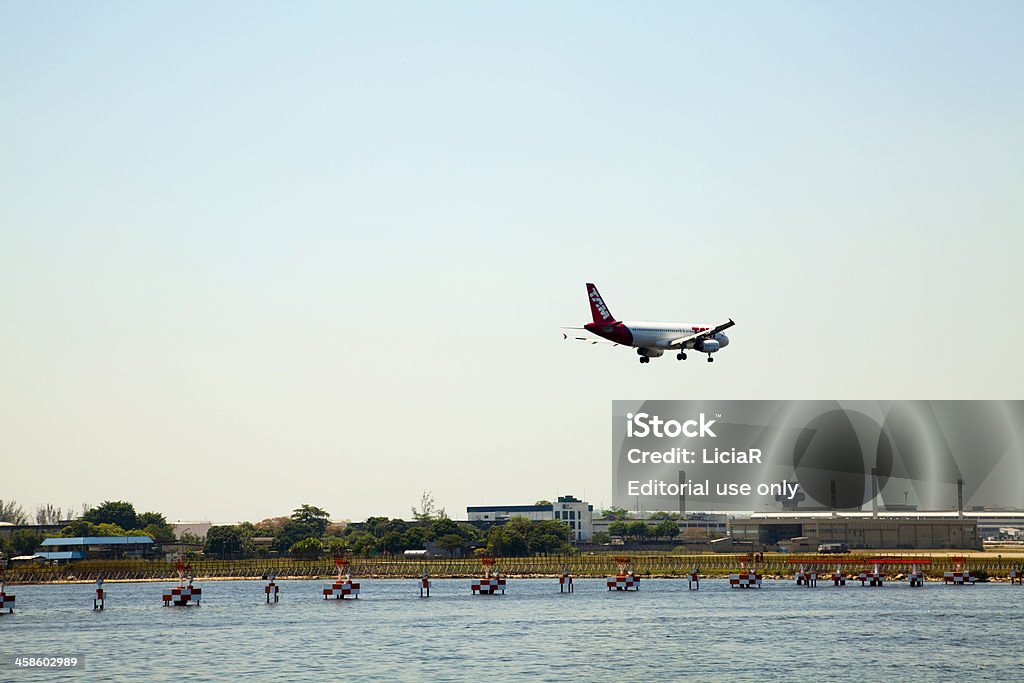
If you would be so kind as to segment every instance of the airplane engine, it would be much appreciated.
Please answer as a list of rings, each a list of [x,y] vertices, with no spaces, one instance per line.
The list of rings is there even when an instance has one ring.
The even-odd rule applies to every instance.
[[[659,357],[663,355],[664,351],[659,349],[651,348],[638,348],[638,354],[642,356],[653,357]]]
[[[718,332],[714,337],[715,340],[719,342],[719,346],[723,348],[729,344],[729,340],[725,333]]]
[[[699,350],[700,352],[709,353],[717,352],[723,345],[716,339],[706,339],[700,342]]]

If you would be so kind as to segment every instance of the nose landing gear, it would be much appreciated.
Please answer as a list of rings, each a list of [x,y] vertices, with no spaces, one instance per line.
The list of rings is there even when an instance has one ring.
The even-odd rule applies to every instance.
[[[679,352],[677,355],[677,360],[686,360],[687,356],[688,355],[684,352]]]
[[[712,355],[709,354],[708,357],[707,361],[710,363],[714,360]]]

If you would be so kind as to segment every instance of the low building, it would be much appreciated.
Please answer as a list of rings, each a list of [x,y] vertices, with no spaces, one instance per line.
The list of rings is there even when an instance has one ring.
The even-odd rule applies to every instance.
[[[147,536],[102,536],[100,537],[53,537],[43,540],[36,554],[48,561],[64,561],[86,559],[115,559],[130,558],[135,559],[153,557],[158,554],[158,550],[152,539]]]
[[[876,513],[864,512],[829,512],[755,513],[746,519],[734,519],[731,524],[731,537],[735,543],[751,544],[757,551],[791,545],[790,540],[803,537],[805,546],[816,548],[821,543],[844,543],[851,549],[982,549],[977,519],[955,512],[914,512]]]
[[[520,516],[535,521],[555,519],[565,522],[570,528],[574,542],[590,542],[593,537],[593,506],[570,495],[557,497],[557,502],[534,505],[467,506],[467,520],[473,522],[504,523],[513,517]]]
[[[207,534],[214,524],[210,521],[176,521],[169,523],[173,531],[175,538],[182,539],[187,534],[204,542]]]
[[[728,515],[719,513],[687,513],[674,520],[678,527],[678,537],[685,539],[715,539],[727,536],[729,531],[728,520]],[[593,529],[595,533],[600,532],[610,533],[608,528],[617,520],[606,518],[600,518],[593,521]],[[653,526],[663,520],[647,517],[631,516],[625,522],[643,521]]]

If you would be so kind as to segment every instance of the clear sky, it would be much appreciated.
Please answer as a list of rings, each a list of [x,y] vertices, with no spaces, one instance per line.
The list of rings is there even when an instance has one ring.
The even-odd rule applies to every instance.
[[[405,515],[426,488],[457,518],[473,504],[524,503],[568,493],[610,505],[612,399],[726,398],[1020,398],[1024,380],[1021,257],[1024,195],[1024,5],[1018,2],[528,3],[6,2],[0,12],[0,499],[66,507],[121,498],[176,519],[259,520],[310,502],[340,518]],[[618,318],[738,323],[715,363],[664,357],[642,367],[631,350],[563,342],[557,326],[588,321],[584,282],[595,281]]]

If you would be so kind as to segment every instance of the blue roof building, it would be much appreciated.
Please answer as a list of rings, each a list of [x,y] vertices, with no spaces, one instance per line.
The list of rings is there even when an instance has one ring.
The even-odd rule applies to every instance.
[[[44,539],[36,554],[48,560],[63,561],[85,559],[111,559],[148,557],[155,554],[154,540],[147,536],[99,536],[97,537],[53,537]]]

